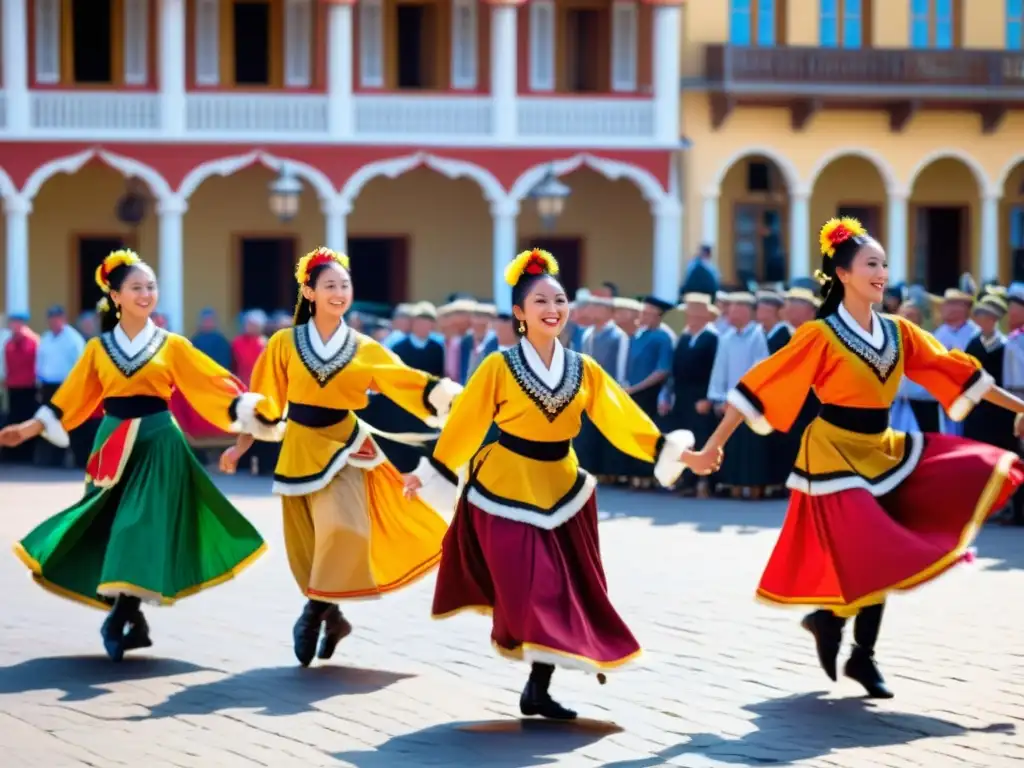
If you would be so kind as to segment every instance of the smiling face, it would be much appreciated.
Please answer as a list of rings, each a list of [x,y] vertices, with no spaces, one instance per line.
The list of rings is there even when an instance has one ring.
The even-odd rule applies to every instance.
[[[303,297],[315,305],[316,313],[334,319],[340,320],[351,306],[353,298],[353,291],[351,279],[348,271],[336,263],[332,262],[323,266],[313,277],[313,286],[305,285],[302,289]]]
[[[118,289],[110,291],[110,297],[114,304],[120,308],[122,319],[148,319],[155,309],[159,298],[159,294],[155,275],[149,267],[144,265],[135,265],[128,273]]]
[[[836,267],[836,275],[843,285],[846,295],[853,295],[873,305],[881,304],[884,300],[885,290],[888,280],[888,267],[885,252],[876,241],[870,240],[861,247],[851,261],[848,268]]]
[[[569,299],[563,287],[553,277],[547,276],[537,280],[531,285],[522,302],[522,306],[513,306],[515,320],[525,322],[529,335],[537,334],[541,339],[553,339],[559,336],[568,320],[569,312]]]

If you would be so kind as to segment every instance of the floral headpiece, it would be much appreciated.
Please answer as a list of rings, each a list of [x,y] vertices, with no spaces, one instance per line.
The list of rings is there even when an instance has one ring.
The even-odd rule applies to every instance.
[[[556,275],[560,272],[558,262],[550,252],[536,248],[518,254],[505,270],[504,276],[507,283],[511,286],[515,286],[524,274],[537,275]]]
[[[97,268],[95,274],[95,281],[98,287],[105,293],[110,293],[109,275],[118,267],[134,265],[142,263],[141,258],[133,251],[126,249],[122,249],[110,253],[101,263]]]
[[[820,241],[821,253],[825,256],[830,257],[834,256],[837,247],[842,243],[852,238],[867,235],[867,231],[857,219],[848,217],[830,219],[822,228],[820,234]]]
[[[350,264],[350,260],[346,255],[324,247],[319,247],[302,257],[298,262],[295,273],[295,278],[299,285],[306,285],[313,270],[319,266],[330,263],[336,263],[348,271]]]

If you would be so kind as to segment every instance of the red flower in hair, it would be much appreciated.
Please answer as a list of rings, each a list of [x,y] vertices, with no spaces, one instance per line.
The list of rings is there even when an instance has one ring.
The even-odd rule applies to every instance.
[[[833,246],[836,246],[851,238],[853,234],[844,224],[840,223],[829,234],[829,239]]]

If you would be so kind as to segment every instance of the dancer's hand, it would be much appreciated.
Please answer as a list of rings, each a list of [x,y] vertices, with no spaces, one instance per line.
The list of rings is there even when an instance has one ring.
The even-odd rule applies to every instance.
[[[0,431],[0,446],[12,448],[20,445],[28,440],[38,436],[43,432],[43,424],[39,421],[35,419],[30,420],[17,424],[7,426]]]
[[[418,492],[422,487],[422,482],[418,477],[412,474],[403,475],[404,484],[403,491],[405,498],[410,499],[415,498]]]
[[[690,451],[684,451],[681,457],[681,461],[696,475],[707,476],[719,470],[724,454],[721,448],[709,449],[705,448],[704,450],[696,452]]]
[[[246,452],[237,445],[233,445],[225,450],[221,454],[219,462],[219,468],[222,473],[232,475],[236,473],[238,463]]]

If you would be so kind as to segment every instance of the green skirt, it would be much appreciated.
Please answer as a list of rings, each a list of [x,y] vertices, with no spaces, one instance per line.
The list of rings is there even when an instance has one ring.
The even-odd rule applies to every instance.
[[[267,548],[258,532],[221,493],[194,457],[173,417],[166,412],[127,422],[107,416],[101,423],[93,449],[93,459],[102,457],[107,466],[121,466],[107,488],[88,477],[85,495],[78,503],[43,522],[15,546],[15,553],[31,571],[39,585],[64,597],[106,610],[118,594],[134,595],[150,603],[167,604],[228,580],[257,559]]]

